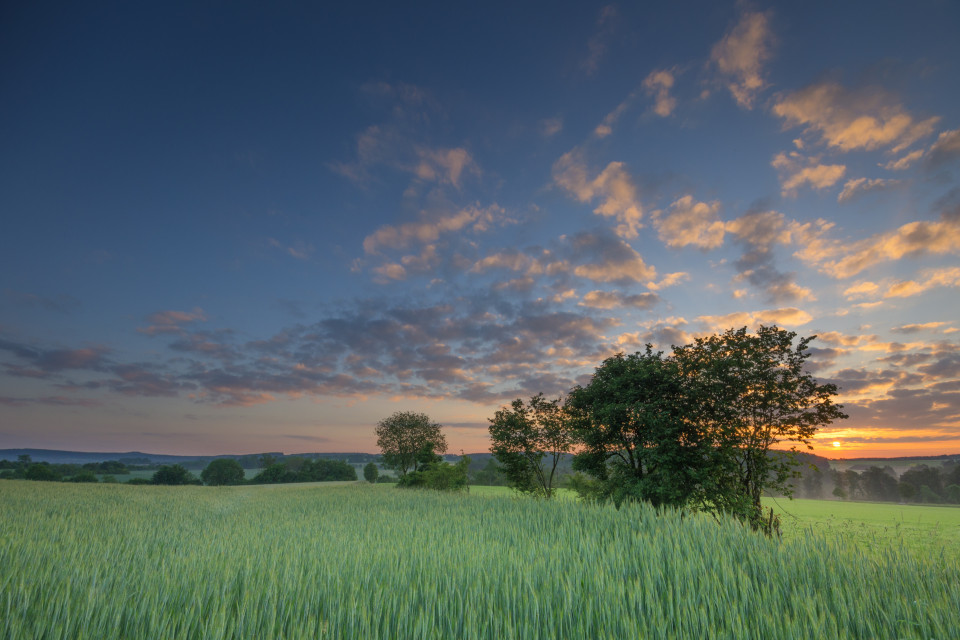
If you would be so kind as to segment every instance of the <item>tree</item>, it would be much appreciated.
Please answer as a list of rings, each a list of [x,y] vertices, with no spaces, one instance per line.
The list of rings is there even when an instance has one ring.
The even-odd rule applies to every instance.
[[[69,482],[82,483],[95,483],[100,482],[98,478],[91,470],[82,470],[69,478]]]
[[[684,505],[692,498],[697,486],[703,482],[704,463],[708,456],[692,423],[684,418],[687,403],[682,378],[676,362],[647,346],[646,351],[630,355],[618,354],[606,360],[598,367],[589,383],[583,387],[577,386],[569,394],[565,407],[579,449],[572,467],[593,477],[596,483],[590,486],[596,500],[610,499],[617,505],[626,500],[648,501],[654,505]]]
[[[60,473],[55,470],[51,465],[45,462],[29,464],[24,473],[24,478],[28,480],[49,481],[59,481],[61,477]]]
[[[881,467],[872,466],[861,474],[860,479],[860,485],[863,492],[868,499],[883,501],[896,501],[899,497],[898,484],[897,479]]]
[[[196,478],[185,468],[181,465],[176,464],[172,465],[163,465],[154,473],[151,480],[151,484],[158,485],[181,485],[200,484],[200,481]]]
[[[434,455],[444,454],[447,449],[446,439],[440,431],[441,425],[433,422],[426,414],[411,412],[397,412],[380,421],[376,427],[377,443],[382,452],[383,465],[398,472],[401,477],[412,471],[417,471],[424,462],[424,452]]]
[[[516,490],[549,498],[553,496],[557,468],[562,458],[572,450],[572,432],[559,398],[551,401],[545,400],[542,393],[531,398],[527,407],[521,399],[514,400],[510,408],[501,408],[490,421],[491,450],[511,484]]]
[[[810,441],[819,427],[847,417],[833,400],[838,391],[834,384],[820,384],[804,367],[810,355],[809,344],[816,336],[795,340],[798,334],[775,327],[761,326],[754,335],[745,328],[694,340],[694,344],[674,348],[674,356],[684,382],[684,419],[692,423],[692,431],[709,443],[709,473],[700,488],[699,503],[705,507],[732,514],[756,528],[766,528],[759,499],[766,489],[792,495],[790,481],[797,476],[793,456],[769,455],[774,447],[797,453],[799,444],[811,449]]]
[[[237,460],[229,458],[221,458],[211,461],[201,473],[201,479],[205,484],[217,486],[241,484],[244,481],[245,475],[244,469]]]
[[[371,461],[363,468],[363,473],[364,477],[367,482],[372,484],[376,483],[379,475],[379,470],[376,464]]]

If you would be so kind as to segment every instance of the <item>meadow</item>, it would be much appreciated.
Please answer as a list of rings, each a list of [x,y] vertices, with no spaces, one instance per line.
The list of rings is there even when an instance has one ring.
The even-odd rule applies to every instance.
[[[960,565],[889,545],[867,548],[828,530],[774,540],[751,533],[733,521],[718,524],[710,516],[659,514],[640,504],[618,510],[566,500],[547,502],[481,492],[451,495],[361,484],[211,487],[92,485],[5,481],[0,488],[0,638],[670,638],[951,637],[960,626]]]

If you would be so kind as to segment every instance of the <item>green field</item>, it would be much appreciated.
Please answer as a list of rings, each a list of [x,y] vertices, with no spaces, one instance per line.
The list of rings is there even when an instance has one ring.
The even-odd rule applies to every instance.
[[[785,539],[793,539],[815,533],[841,539],[869,551],[881,551],[888,548],[903,548],[917,555],[928,557],[943,557],[960,565],[960,507],[942,505],[904,505],[884,502],[878,503],[817,500],[788,499],[764,499],[765,506],[773,507],[780,516]]]
[[[459,496],[359,484],[251,486],[222,488],[60,484],[5,481],[0,487],[0,638],[678,638],[701,637],[730,638],[946,638],[960,629],[960,565],[889,546],[869,549],[831,530],[772,540],[750,533],[732,521],[718,524],[707,516],[659,515],[639,504],[618,510],[566,500],[545,502],[482,490]]]

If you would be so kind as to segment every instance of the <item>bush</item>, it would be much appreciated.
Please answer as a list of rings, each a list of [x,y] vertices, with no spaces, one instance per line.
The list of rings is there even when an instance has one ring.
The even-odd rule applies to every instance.
[[[435,462],[425,465],[421,470],[408,473],[400,477],[397,487],[406,488],[423,488],[441,491],[468,491],[467,472],[470,460],[468,456],[464,456],[454,465],[444,462]]]
[[[126,481],[125,484],[132,485],[148,485],[153,484],[150,479],[138,477],[134,477]]]

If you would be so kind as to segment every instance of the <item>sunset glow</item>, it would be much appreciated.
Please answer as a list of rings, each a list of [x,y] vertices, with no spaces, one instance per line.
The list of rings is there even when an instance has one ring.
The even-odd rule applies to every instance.
[[[397,410],[423,411],[445,425],[451,451],[487,451],[487,421],[504,402],[542,392],[555,398],[586,379],[605,357],[652,343],[660,350],[733,327],[776,324],[815,339],[812,369],[820,379],[838,384],[848,420],[825,427],[814,441],[814,453],[838,458],[960,453],[960,37],[960,3],[673,3],[436,5],[428,10],[387,3],[289,10],[270,6],[125,4],[103,13],[83,3],[63,3],[57,11],[23,2],[2,21],[0,213],[0,446],[191,454],[375,450],[374,423]]]

